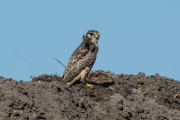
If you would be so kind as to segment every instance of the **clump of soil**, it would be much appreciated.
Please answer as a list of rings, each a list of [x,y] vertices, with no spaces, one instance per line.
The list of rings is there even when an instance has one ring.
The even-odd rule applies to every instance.
[[[60,81],[62,77],[55,75],[41,75],[38,77],[32,77],[32,81],[29,82],[17,81],[11,79],[7,79],[1,76],[0,79],[0,120],[67,120],[71,119],[76,120],[82,119],[97,120],[180,120],[180,98],[178,95],[175,99],[174,97],[180,90],[180,82],[166,77],[162,77],[157,74],[153,76],[147,76],[143,73],[138,73],[137,75],[119,74],[115,75],[107,71],[101,71],[90,72],[87,78],[87,81],[95,85],[94,89],[89,88],[81,82],[76,82],[73,86],[69,88],[65,85],[62,85]]]

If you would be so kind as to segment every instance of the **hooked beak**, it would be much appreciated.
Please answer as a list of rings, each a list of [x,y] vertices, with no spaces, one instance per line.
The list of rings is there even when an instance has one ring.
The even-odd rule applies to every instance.
[[[98,33],[97,35],[96,33],[95,38],[98,39],[99,37]]]
[[[100,36],[96,35],[95,37],[98,38]]]

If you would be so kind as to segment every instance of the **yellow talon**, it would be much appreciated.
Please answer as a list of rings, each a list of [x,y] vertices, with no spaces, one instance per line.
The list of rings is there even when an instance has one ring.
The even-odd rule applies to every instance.
[[[89,87],[91,87],[91,89],[96,87],[92,84],[87,83],[85,84]]]

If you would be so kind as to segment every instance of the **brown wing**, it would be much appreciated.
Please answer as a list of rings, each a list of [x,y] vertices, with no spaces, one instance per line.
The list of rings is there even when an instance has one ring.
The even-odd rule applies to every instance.
[[[82,69],[83,71],[85,67],[90,67],[90,69],[91,69],[96,59],[97,51],[98,51],[98,47],[94,47],[96,46],[92,44],[91,45],[87,44],[85,40],[83,38],[83,42],[80,45],[73,53],[70,58],[67,66],[63,74],[63,77],[62,81],[63,83],[67,83],[71,81],[74,78],[81,73]]]
[[[65,74],[67,72],[69,68],[75,64],[78,60],[79,59],[83,58],[81,57],[84,56],[88,51],[88,49],[87,42],[84,34],[83,37],[82,36],[83,40],[83,41],[78,47],[77,49],[76,47],[76,49],[72,54],[69,60],[67,67],[64,72]]]

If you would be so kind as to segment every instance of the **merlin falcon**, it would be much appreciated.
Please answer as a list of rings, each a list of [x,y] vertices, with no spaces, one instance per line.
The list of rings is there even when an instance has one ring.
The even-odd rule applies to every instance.
[[[97,43],[100,36],[98,31],[94,30],[89,30],[86,35],[83,35],[83,40],[81,44],[79,46],[72,54],[70,58],[67,66],[63,74],[62,80],[61,82],[68,85],[69,87],[74,83],[79,80],[83,81],[88,86],[92,88],[95,85],[89,84],[87,83],[86,78],[88,74],[92,68],[96,59],[98,51],[98,43]]]

